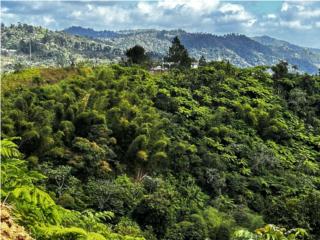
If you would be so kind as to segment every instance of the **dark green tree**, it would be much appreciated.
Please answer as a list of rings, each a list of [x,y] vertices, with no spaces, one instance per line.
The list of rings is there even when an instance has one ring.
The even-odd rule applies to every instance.
[[[199,63],[199,67],[204,66],[206,66],[207,63],[205,57],[204,58],[203,54],[199,60],[198,65]]]
[[[141,64],[147,61],[148,58],[143,47],[139,45],[135,45],[135,46],[131,48],[126,51],[126,55],[129,59],[129,62],[136,64]]]
[[[187,49],[181,44],[180,39],[176,36],[173,40],[172,42],[172,46],[169,48],[169,52],[166,58],[165,59],[166,61],[175,63],[176,66],[180,68],[190,68],[192,60],[189,56]]]
[[[275,79],[279,79],[285,77],[288,73],[288,63],[285,61],[281,61],[276,65],[271,67],[271,69],[274,73],[273,74],[273,78]]]

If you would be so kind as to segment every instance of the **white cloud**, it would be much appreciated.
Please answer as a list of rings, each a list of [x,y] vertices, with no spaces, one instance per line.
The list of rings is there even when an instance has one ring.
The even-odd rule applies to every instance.
[[[286,28],[298,30],[312,30],[312,26],[317,26],[316,22],[320,22],[320,9],[316,2],[309,2],[305,1],[295,2],[288,1],[283,3],[279,17],[279,26]]]
[[[256,21],[255,17],[246,11],[244,7],[242,5],[230,3],[224,3],[219,9],[219,11],[224,15],[217,21],[230,22],[238,22],[243,24],[247,26],[252,26]]]
[[[320,9],[310,9],[306,10],[304,9],[300,11],[297,14],[302,17],[307,18],[309,18],[320,17]]]
[[[94,7],[92,6],[94,5],[88,4],[86,6],[89,11],[92,11]]]
[[[158,3],[158,7],[165,9],[174,10],[172,9],[180,8],[184,10],[189,11],[196,13],[209,13],[216,9],[219,4],[219,0],[174,0],[176,1],[168,0],[160,0]]]
[[[74,10],[76,11],[72,11],[71,16],[76,17],[74,18],[79,18],[82,14],[82,12],[78,10]]]
[[[150,14],[154,13],[154,8],[151,4],[144,2],[139,2],[137,6],[137,7],[140,13],[141,12],[143,14]]]
[[[320,2],[286,0],[280,6],[279,10],[272,10],[259,14],[254,11],[258,3],[252,4],[232,1],[226,2],[222,0],[130,0],[126,2],[122,1],[88,1],[81,2],[65,1],[41,1],[36,0],[31,2],[25,1],[19,2],[11,1],[4,1],[1,8],[2,20],[5,24],[15,23],[19,21],[39,25],[47,25],[47,27],[54,29],[62,29],[74,25],[93,28],[99,30],[109,29],[113,30],[137,28],[176,29],[181,28],[189,31],[206,32],[210,32],[219,34],[233,32],[237,32],[250,35],[254,35],[263,34],[277,36],[286,36],[290,39],[304,38],[313,35],[318,37],[320,25]],[[302,41],[303,45],[307,39]]]
[[[274,14],[268,14],[267,17],[269,19],[276,19],[278,17]]]
[[[4,13],[5,13],[9,11],[9,8],[5,7],[1,7],[0,11],[2,15]]]
[[[282,5],[281,10],[281,12],[284,12],[288,11],[289,7],[289,4],[286,2],[285,1]]]
[[[51,16],[44,16],[43,19],[44,25],[47,26],[55,22],[55,19]]]
[[[244,10],[244,7],[238,4],[226,3],[221,6],[219,10],[223,13],[230,13],[235,14],[241,12],[245,11]]]
[[[303,29],[307,30],[308,29],[312,29],[312,26],[310,25],[304,25],[298,20],[294,20],[292,21],[280,21],[280,26],[282,26],[294,29]]]
[[[86,11],[74,10],[70,15],[79,19],[81,18],[82,19],[89,23],[94,22],[96,22],[98,26],[99,25],[103,25],[107,26],[113,24],[118,24],[122,23],[129,22],[133,19],[130,18],[130,10],[124,9],[117,6],[103,6],[90,4],[86,4]]]

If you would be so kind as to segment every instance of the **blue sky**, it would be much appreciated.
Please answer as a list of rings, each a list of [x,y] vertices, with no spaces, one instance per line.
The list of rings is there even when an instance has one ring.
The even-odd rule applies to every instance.
[[[233,32],[245,34],[249,36],[267,35],[281,39],[303,46],[320,48],[320,1],[234,1],[212,0],[175,0],[139,1],[18,1],[5,1],[1,0],[1,21],[6,24],[19,22],[43,26],[51,29],[60,30],[72,26],[79,26],[88,27],[98,30],[113,30],[146,28],[165,29],[182,29],[193,32],[208,32],[216,34],[223,34]]]

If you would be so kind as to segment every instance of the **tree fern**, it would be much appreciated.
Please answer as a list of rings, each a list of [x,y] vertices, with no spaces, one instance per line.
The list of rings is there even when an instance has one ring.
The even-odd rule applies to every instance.
[[[38,227],[37,230],[36,236],[38,240],[83,240],[88,239],[87,236],[87,232],[84,230],[80,228],[74,227],[67,228],[59,226],[55,226],[49,225],[50,226],[46,226]]]
[[[23,155],[19,152],[18,147],[13,141],[14,140],[21,139],[17,137],[14,138],[10,138],[1,140],[1,145],[0,149],[1,157],[3,161],[8,159],[11,158],[19,158]]]
[[[18,146],[12,141],[20,138],[11,138],[9,139],[5,139],[1,140],[1,161],[2,159],[1,166],[1,193],[4,198],[14,189],[23,185],[31,185],[35,182],[44,178],[43,175],[35,171],[30,171],[27,169],[27,165],[25,161],[21,159],[23,155],[18,151]]]
[[[62,208],[56,205],[52,198],[45,192],[33,186],[23,186],[13,190],[11,195],[10,195],[9,199],[13,204],[21,216],[22,221],[27,225],[31,226],[35,223],[52,224],[60,224],[62,220]]]

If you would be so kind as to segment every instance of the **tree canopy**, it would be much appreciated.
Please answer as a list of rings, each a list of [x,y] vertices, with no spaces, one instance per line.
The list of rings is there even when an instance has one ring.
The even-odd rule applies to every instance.
[[[148,58],[143,47],[139,45],[135,45],[134,47],[130,48],[126,51],[126,55],[131,63],[137,64],[141,64],[145,62]]]
[[[197,69],[176,68],[157,74],[151,73],[139,66],[102,65],[96,66],[84,65],[71,68],[43,68],[25,69],[20,72],[8,74],[3,80],[1,128],[2,132],[1,153],[1,200],[14,207],[13,216],[35,239],[164,239],[209,239],[213,240],[286,239],[319,240],[320,210],[320,144],[320,76],[282,71],[284,66],[275,66],[273,75],[269,74],[268,67],[238,68],[224,61],[210,62]]]
[[[182,68],[190,68],[192,60],[191,59],[189,56],[187,49],[181,44],[180,40],[177,36],[175,37],[174,37],[172,41],[172,45],[169,49],[168,55],[167,55],[165,59],[169,62],[173,62],[175,65],[176,66]]]

